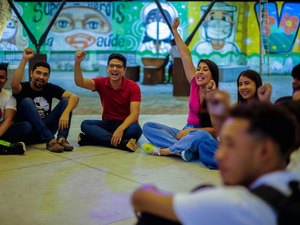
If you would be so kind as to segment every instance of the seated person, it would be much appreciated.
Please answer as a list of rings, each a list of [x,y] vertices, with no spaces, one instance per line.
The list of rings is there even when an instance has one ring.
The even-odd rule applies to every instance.
[[[22,82],[24,70],[27,61],[34,57],[34,53],[32,49],[28,48],[24,50],[22,59],[18,68],[13,76],[12,85],[13,93],[17,100],[18,109],[17,118],[20,121],[28,121],[31,125],[33,130],[32,133],[26,142],[31,143],[46,142],[46,147],[49,151],[54,152],[72,151],[73,147],[68,143],[67,139],[70,127],[72,111],[78,104],[79,98],[75,95],[54,84],[48,83],[50,76],[50,65],[46,62],[39,61],[34,64],[30,73],[31,80],[28,82]],[[60,100],[58,104],[52,109],[52,98],[56,98]],[[54,136],[57,131],[57,140]]]
[[[297,64],[292,70],[291,75],[293,79],[292,84],[293,95],[291,96],[283,96],[279,98],[275,101],[275,103],[279,103],[284,102],[288,100],[300,100],[300,64]]]
[[[81,129],[83,133],[79,133],[78,144],[81,145],[99,145],[117,148],[133,152],[136,151],[137,147],[136,143],[142,134],[142,130],[138,122],[141,99],[141,94],[140,87],[135,82],[124,77],[126,70],[126,58],[121,54],[110,54],[107,65],[107,71],[108,75],[105,77],[99,77],[91,79],[83,77],[80,65],[86,55],[86,53],[82,51],[78,51],[75,56],[74,79],[77,86],[93,91],[97,91],[99,94],[103,108],[102,120],[84,120],[81,125]]]
[[[299,86],[300,84],[300,64],[296,65],[292,70],[291,75],[293,79],[292,84],[293,91],[296,87],[297,86]]]
[[[31,125],[26,122],[14,123],[14,119],[16,112],[16,101],[14,97],[8,91],[3,88],[6,83],[8,79],[7,74],[7,65],[3,64],[0,64],[0,154],[24,154],[26,150],[25,144],[22,142],[24,137],[31,131]]]
[[[203,157],[200,156],[200,161],[210,168],[214,169],[217,167],[216,162],[213,157],[216,149],[216,143],[214,139],[216,136],[216,130],[211,122],[209,113],[207,111],[207,105],[205,100],[206,94],[209,90],[213,90],[218,87],[219,77],[219,73],[218,66],[212,61],[208,59],[201,59],[196,66],[193,63],[191,52],[180,36],[178,30],[177,31],[180,22],[178,18],[174,18],[172,27],[174,38],[182,61],[185,74],[187,80],[190,84],[190,93],[188,107],[187,123],[181,130],[158,123],[154,122],[148,122],[143,125],[143,134],[150,143],[147,143],[142,146],[142,150],[150,154],[159,155],[177,155],[181,156],[183,160],[188,161],[199,158],[199,153],[190,151],[188,156],[184,154],[188,151],[184,151],[190,147],[189,144],[195,138],[204,141],[208,138],[212,141],[205,146],[207,154]],[[185,141],[188,137],[190,141]],[[197,131],[196,135],[193,134]],[[187,137],[184,140],[183,137]]]
[[[271,84],[267,83],[263,84],[262,81],[261,76],[256,71],[252,70],[248,70],[242,71],[239,75],[237,79],[237,88],[238,90],[237,97],[238,95],[237,104],[244,104],[250,101],[261,101],[270,102],[271,100],[272,88]]]
[[[132,196],[132,201],[133,207],[138,215],[147,213],[153,215],[175,222],[185,224],[212,224],[217,225],[226,224],[267,224],[265,225],[277,224],[277,216],[274,210],[267,204],[259,198],[254,196],[251,190],[264,185],[270,186],[287,196],[292,193],[289,186],[291,181],[300,182],[300,174],[294,171],[290,171],[286,170],[286,160],[295,149],[299,147],[299,134],[297,122],[293,116],[285,109],[281,106],[273,105],[269,103],[259,102],[256,101],[251,103],[239,105],[232,109],[222,128],[220,138],[220,145],[216,153],[216,157],[224,185],[219,187],[209,188],[203,188],[191,193],[184,193],[174,194],[162,192],[153,186],[144,186],[135,191]]]

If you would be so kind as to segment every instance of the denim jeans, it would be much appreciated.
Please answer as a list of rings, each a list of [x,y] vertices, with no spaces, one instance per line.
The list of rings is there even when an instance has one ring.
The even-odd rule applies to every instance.
[[[24,121],[22,122],[14,123],[6,132],[5,134],[0,137],[0,139],[13,143],[24,141],[26,140],[27,136],[31,131],[32,130],[32,126],[28,122]]]
[[[215,138],[205,130],[196,130],[189,132],[189,134],[180,139],[178,142],[169,147],[170,152],[179,153],[182,151],[188,151],[192,152],[194,157],[193,159],[197,159],[199,157],[200,161],[209,168],[212,169],[216,169],[217,167],[217,162],[215,159],[215,153],[218,148],[218,142],[216,138]]]
[[[170,152],[176,153],[180,153],[183,151],[189,151],[193,152],[194,159],[198,159],[209,168],[216,168],[217,166],[216,160],[214,158],[214,154],[218,147],[218,141],[210,135],[207,131],[203,130],[197,130],[189,132],[189,134],[179,140],[176,137],[180,130],[173,128],[157,123],[152,122],[144,123],[143,130],[143,134],[149,141],[151,143],[157,147],[162,148],[169,148]],[[191,128],[195,128],[193,125],[187,124],[183,129]]]
[[[152,122],[148,122],[144,124],[143,129],[143,133],[144,135],[149,141],[151,143],[157,147],[162,148],[168,148],[179,141],[176,137],[177,135],[180,131],[179,129],[170,127],[159,123]],[[190,125],[192,124],[188,124],[182,129],[193,128],[199,128],[198,126]]]
[[[112,147],[111,142],[112,136],[114,132],[123,122],[124,121],[118,121],[98,120],[84,120],[81,125],[81,129],[84,134],[86,135],[87,141],[89,143],[92,145],[100,145]],[[123,135],[122,140],[127,140],[133,138],[137,140],[141,137],[142,133],[142,129],[138,123],[132,123],[129,127],[124,130],[124,134]]]
[[[67,99],[62,99],[47,116],[46,118],[42,119],[39,114],[37,110],[36,106],[34,102],[31,98],[25,98],[21,100],[18,106],[17,116],[19,120],[24,121],[28,121],[33,129],[31,134],[29,138],[28,143],[48,142],[56,138],[54,136],[57,131],[57,139],[63,137],[67,139],[69,132],[71,121],[72,113],[70,113],[69,118],[69,125],[67,129],[62,130],[58,130],[58,126],[59,120],[66,107],[67,107],[68,101]]]

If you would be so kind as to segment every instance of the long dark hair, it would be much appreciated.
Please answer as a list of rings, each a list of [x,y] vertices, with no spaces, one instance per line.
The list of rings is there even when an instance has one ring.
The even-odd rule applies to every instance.
[[[262,80],[260,74],[253,70],[246,70],[242,72],[241,72],[238,77],[237,80],[237,90],[238,100],[238,104],[242,104],[247,102],[248,101],[244,99],[239,92],[239,78],[243,76],[248,78],[254,82],[256,86],[256,91],[254,97],[256,99],[258,99],[257,90],[261,85],[262,87]]]
[[[204,62],[208,66],[210,71],[212,75],[212,79],[213,79],[215,83],[217,88],[218,88],[219,80],[219,70],[217,64],[212,61],[208,59],[201,59],[200,61],[199,59],[198,65],[202,62]]]
[[[198,115],[200,122],[201,127],[211,127],[212,125],[209,113],[208,114],[206,99],[204,99],[199,110],[199,114]],[[200,59],[198,65],[202,62],[204,62],[208,66],[210,71],[212,75],[212,79],[213,79],[215,83],[217,88],[218,88],[219,80],[219,70],[217,64],[212,61],[208,59]]]

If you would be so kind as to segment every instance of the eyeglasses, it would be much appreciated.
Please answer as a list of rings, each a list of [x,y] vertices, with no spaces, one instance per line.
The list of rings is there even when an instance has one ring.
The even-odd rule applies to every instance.
[[[122,69],[124,66],[125,65],[117,64],[109,64],[108,67],[112,69],[115,67],[118,69]]]
[[[46,77],[50,76],[49,75],[49,73],[43,73],[42,71],[36,70],[33,72],[38,75],[42,75]]]

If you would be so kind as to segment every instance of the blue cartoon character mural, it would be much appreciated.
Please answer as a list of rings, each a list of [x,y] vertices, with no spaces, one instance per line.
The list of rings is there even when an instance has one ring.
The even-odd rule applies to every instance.
[[[157,6],[156,3],[145,4],[141,12],[141,16],[145,26],[145,30],[142,42],[139,48],[140,51],[145,51],[147,50],[153,53],[157,53],[164,54],[169,52],[171,48],[170,42],[172,37],[172,33]],[[177,11],[172,4],[165,2],[167,3],[160,3],[170,23],[172,23],[173,19],[178,15]]]
[[[23,32],[22,25],[19,21],[14,11],[12,11],[12,15],[8,22],[7,23],[2,35],[0,42],[0,50],[5,51],[17,51],[22,50],[28,46],[28,39],[23,36]],[[22,9],[19,5],[15,3],[15,5],[21,16],[22,14]]]
[[[237,7],[232,5],[227,4],[222,2],[216,2],[206,17],[201,27],[201,36],[203,40],[198,43],[195,47],[196,52],[200,54],[210,54],[216,52],[221,54],[232,53],[239,53],[240,51],[238,47],[235,43],[236,15],[237,11]],[[208,5],[202,5],[201,8],[201,14],[204,14],[208,7]]]

